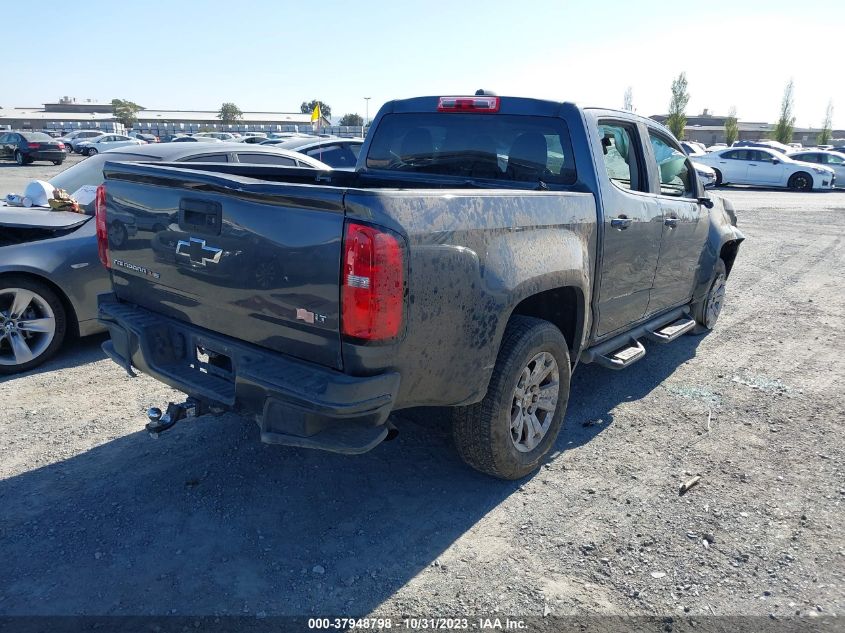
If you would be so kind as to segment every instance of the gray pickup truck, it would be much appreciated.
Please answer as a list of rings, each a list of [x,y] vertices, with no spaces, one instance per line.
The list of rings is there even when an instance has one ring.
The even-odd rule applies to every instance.
[[[258,421],[263,442],[351,453],[368,451],[395,432],[388,415],[395,410],[424,405],[454,407],[454,440],[460,456],[474,468],[500,478],[517,479],[536,469],[559,435],[567,405],[571,372],[580,361],[622,370],[645,356],[641,338],[667,344],[687,332],[712,329],[722,307],[725,285],[743,239],[728,201],[706,195],[689,160],[664,126],[630,113],[526,98],[499,97],[484,92],[469,97],[425,97],[389,102],[378,111],[354,171],[321,171],[254,165],[107,163],[96,206],[100,257],[111,272],[113,293],[100,297],[99,318],[111,330],[106,353],[131,374],[133,367],[189,395],[186,402],[151,411],[148,430],[157,434],[185,416],[233,410]],[[145,229],[118,247],[108,244],[108,216],[113,212],[137,215]]]

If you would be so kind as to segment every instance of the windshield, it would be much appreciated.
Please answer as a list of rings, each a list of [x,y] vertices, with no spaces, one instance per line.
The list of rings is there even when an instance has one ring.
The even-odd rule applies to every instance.
[[[103,170],[103,166],[106,161],[120,162],[135,161],[154,161],[160,158],[155,156],[117,152],[106,152],[86,159],[67,169],[49,180],[49,182],[53,187],[63,189],[72,195],[84,185],[98,186],[104,182]],[[83,205],[86,212],[93,212],[93,205]]]

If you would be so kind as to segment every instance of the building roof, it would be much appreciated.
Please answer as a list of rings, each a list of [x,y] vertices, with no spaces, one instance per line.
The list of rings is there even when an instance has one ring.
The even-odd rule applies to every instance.
[[[112,112],[60,112],[34,107],[22,108],[0,108],[0,123],[5,119],[21,119],[37,121],[65,121],[69,122],[96,121],[114,121]],[[138,112],[136,116],[139,121],[148,122],[171,122],[190,121],[214,123],[221,123],[216,111],[195,111],[146,109]],[[311,123],[311,113],[269,112],[243,112],[243,116],[237,123],[246,124],[253,122],[270,122],[295,125],[307,125]],[[323,116],[323,124],[329,124],[329,120]]]

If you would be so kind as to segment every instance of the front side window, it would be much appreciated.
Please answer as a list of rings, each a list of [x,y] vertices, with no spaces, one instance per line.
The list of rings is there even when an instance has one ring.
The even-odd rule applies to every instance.
[[[366,161],[367,169],[399,171],[478,179],[491,179],[536,184],[540,181],[547,184],[573,184],[577,177],[568,129],[564,121],[558,118],[491,114],[431,113],[397,113],[384,116],[374,133]]]
[[[649,137],[660,180],[660,195],[691,198],[696,198],[691,165],[688,158],[679,148],[666,137],[655,131],[649,129]]]
[[[633,127],[627,124],[612,122],[600,122],[598,129],[601,141],[605,167],[609,179],[616,185],[624,189],[643,190],[644,179],[640,178],[638,155],[638,141]]]
[[[758,150],[756,150],[752,159],[757,162],[768,163],[772,163],[774,157],[767,152]]]

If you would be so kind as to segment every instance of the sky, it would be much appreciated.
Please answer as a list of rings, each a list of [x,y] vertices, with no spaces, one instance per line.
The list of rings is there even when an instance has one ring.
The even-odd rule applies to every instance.
[[[689,84],[688,116],[706,109],[722,115],[735,105],[740,121],[776,121],[786,82],[794,80],[796,126],[821,127],[829,100],[834,104],[834,127],[845,128],[845,87],[841,38],[845,17],[845,0],[585,0],[530,1],[464,0],[322,2],[186,0],[80,0],[3,0],[0,4],[0,24],[32,25],[37,38],[24,46],[7,46],[0,60],[0,107],[37,106],[65,95],[104,102],[119,97],[153,109],[217,110],[222,102],[234,102],[244,111],[298,111],[301,102],[318,99],[330,105],[334,120],[346,113],[367,114],[365,97],[369,97],[369,118],[388,100],[413,96],[471,94],[480,87],[500,94],[572,101],[585,106],[622,107],[625,89],[631,86],[635,111],[646,116],[668,111],[672,78],[685,71]],[[58,46],[42,36],[44,23],[53,24]]]

